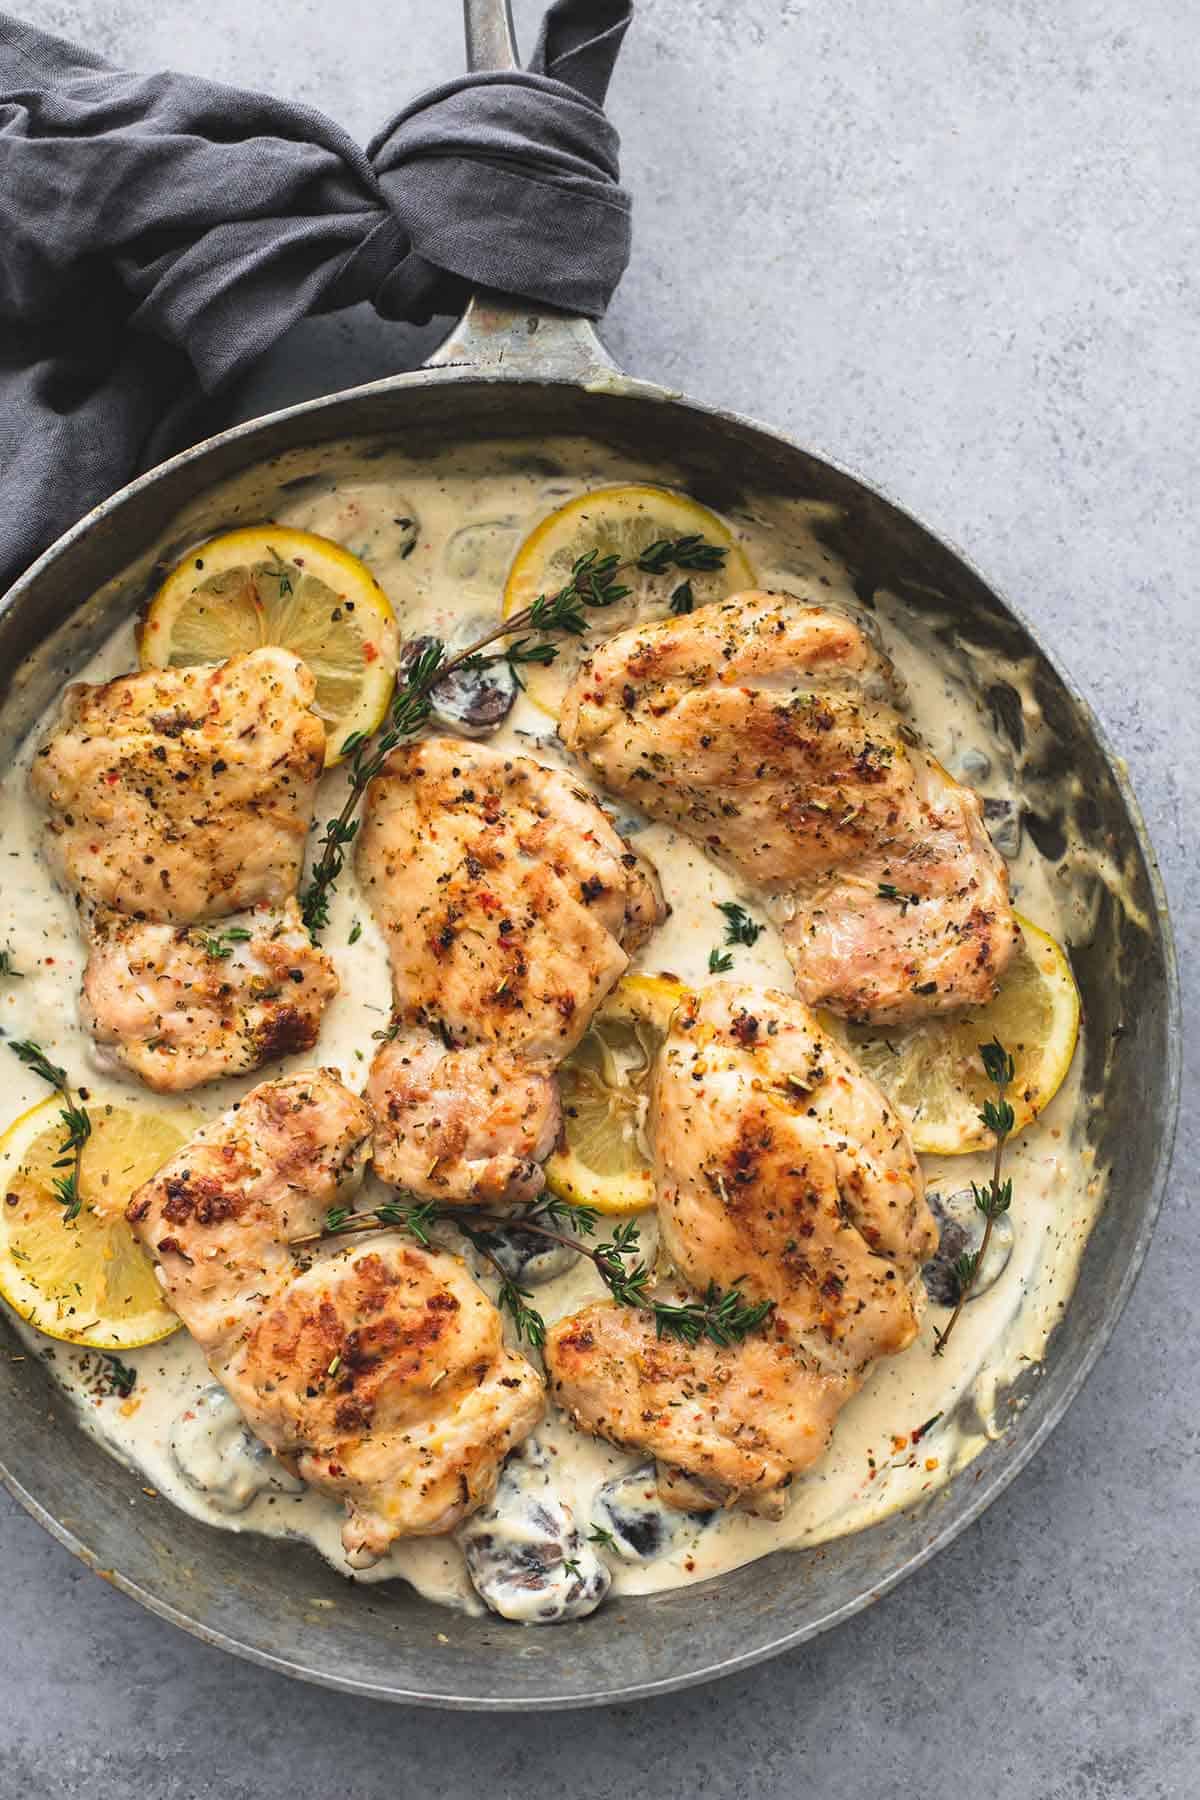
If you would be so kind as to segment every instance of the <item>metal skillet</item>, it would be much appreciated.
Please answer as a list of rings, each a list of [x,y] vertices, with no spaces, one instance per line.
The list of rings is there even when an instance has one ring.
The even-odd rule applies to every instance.
[[[931,1501],[814,1551],[774,1556],[699,1585],[611,1604],[587,1621],[530,1631],[433,1607],[406,1589],[354,1588],[303,1548],[213,1529],[144,1496],[139,1478],[86,1438],[40,1360],[0,1358],[0,1472],[11,1493],[78,1558],[148,1607],[203,1639],[279,1671],[347,1691],[411,1703],[502,1710],[596,1705],[661,1692],[730,1672],[802,1642],[853,1614],[919,1567],[977,1517],[1026,1464],[1070,1405],[1115,1326],[1143,1261],[1165,1183],[1178,1097],[1181,1038],[1177,978],[1165,898],[1136,800],[1090,709],[1019,617],[956,550],[855,476],[770,429],[621,375],[586,322],[479,298],[426,368],[298,406],[216,436],[134,482],[67,533],[0,601],[0,747],[8,755],[43,709],[129,609],[130,577],[149,579],[186,506],[191,538],[222,526],[218,502],[203,498],[217,484],[285,457],[288,481],[325,469],[349,439],[433,450],[482,437],[537,443],[547,435],[580,434],[662,467],[704,503],[734,511],[747,493],[820,503],[825,541],[848,567],[865,606],[883,588],[906,604],[914,625],[988,708],[1010,752],[1025,823],[1040,853],[1082,888],[1087,932],[1069,945],[1086,1012],[1083,1080],[1087,1135],[1109,1199],[1090,1237],[1073,1298],[1041,1364],[999,1410],[1010,1422],[960,1479]],[[512,26],[505,0],[465,0],[471,66],[515,66]],[[1036,703],[1022,709],[1018,680]]]

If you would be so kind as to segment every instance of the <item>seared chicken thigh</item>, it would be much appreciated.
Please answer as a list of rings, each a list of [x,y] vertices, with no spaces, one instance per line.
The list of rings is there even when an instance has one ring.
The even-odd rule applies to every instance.
[[[343,1543],[355,1563],[372,1562],[398,1536],[446,1532],[491,1496],[503,1458],[537,1423],[543,1408],[542,1383],[525,1359],[503,1347],[499,1313],[453,1255],[422,1249],[399,1233],[376,1234],[347,1248],[296,1242],[320,1231],[327,1210],[351,1196],[371,1149],[372,1114],[331,1071],[323,1070],[264,1084],[199,1132],[129,1202],[126,1217],[156,1260],[164,1291],[255,1434],[306,1481],[347,1506]]]
[[[540,1164],[555,1143],[561,1120],[553,1070],[580,1041],[596,1008],[629,964],[626,944],[639,941],[665,913],[657,884],[591,797],[561,771],[459,739],[438,736],[397,749],[368,790],[357,852],[358,875],[389,946],[395,1000],[394,1034],[376,1056],[367,1091],[380,1119],[375,1158],[382,1179],[444,1201],[517,1201],[532,1198],[544,1185]]]
[[[324,727],[311,709],[316,684],[306,666],[288,651],[269,647],[212,667],[147,670],[92,687],[81,684],[68,688],[58,728],[34,761],[31,784],[48,811],[46,847],[57,874],[77,895],[90,953],[84,978],[83,1017],[105,1061],[120,1063],[157,1091],[183,1090],[313,1047],[324,1007],[338,986],[330,959],[309,940],[294,899],[324,753]],[[250,920],[224,928],[217,922],[255,907]]]
[[[324,752],[324,727],[311,708],[316,682],[298,657],[281,648],[263,648],[214,666],[144,670],[95,686],[76,684],[67,689],[57,730],[34,759],[30,783],[47,810],[47,853],[62,882],[85,899],[139,919],[189,924],[223,917],[258,904],[278,905],[296,891]]]
[[[739,1344],[719,1346],[705,1339],[693,1346],[659,1337],[651,1314],[598,1301],[549,1327],[544,1353],[552,1394],[581,1429],[653,1455],[660,1465],[659,1488],[665,1501],[700,1511],[732,1498],[763,1501],[820,1458],[826,1449],[838,1411],[860,1384],[857,1376],[827,1374],[794,1343],[770,1329]]]
[[[545,1347],[554,1394],[583,1428],[658,1457],[664,1496],[686,1492],[688,1505],[762,1499],[815,1461],[825,1448],[839,1408],[857,1391],[872,1360],[903,1350],[917,1334],[915,1278],[938,1244],[935,1223],[924,1201],[923,1177],[903,1126],[886,1100],[800,1002],[774,991],[719,982],[678,1009],[656,1065],[651,1117],[661,1242],[679,1274],[701,1293],[711,1284],[774,1304],[768,1325],[735,1346],[659,1344],[650,1315],[597,1304],[552,1327]]]
[[[770,989],[720,981],[687,1001],[676,1013],[655,1068],[650,1114],[662,1244],[681,1275],[696,1288],[737,1283],[748,1298],[772,1300],[775,1322],[823,1368],[851,1374],[876,1358],[906,1349],[919,1329],[912,1281],[937,1247],[938,1233],[924,1198],[924,1178],[902,1121],[885,1097],[802,1003]]]
[[[232,928],[141,924],[100,908],[89,919],[90,952],[83,980],[82,1018],[104,1059],[125,1067],[156,1092],[180,1091],[310,1049],[316,1044],[323,1009],[339,987],[329,959],[311,943],[294,899],[281,908],[250,914],[246,924]]]
[[[674,619],[625,630],[600,646],[581,670],[564,701],[559,733],[606,786],[702,843],[714,857],[771,896],[802,998],[856,1018],[892,1022],[988,1000],[1016,942],[1005,867],[986,834],[979,798],[957,782],[923,749],[892,703],[891,667],[849,616],[782,594],[748,592]]]

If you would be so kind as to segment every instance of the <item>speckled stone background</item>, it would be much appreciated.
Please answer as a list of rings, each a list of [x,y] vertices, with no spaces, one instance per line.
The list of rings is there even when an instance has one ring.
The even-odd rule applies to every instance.
[[[1200,626],[1197,597],[1200,53],[1194,0],[643,0],[610,99],[637,203],[635,257],[605,330],[624,366],[779,424],[871,477],[960,544],[1027,613],[1091,697],[1130,768],[1168,878],[1190,1008],[1196,985]],[[399,1711],[293,1685],[192,1642],[85,1572],[0,1495],[0,1800],[290,1800],[291,1795],[697,1796],[843,1800],[925,1793],[987,1800],[1151,1800],[1199,1794],[1200,1556],[1195,1077],[1166,1211],[1135,1299],[1084,1395],[1032,1470],[934,1565],[833,1636],[722,1685],[611,1712],[510,1720]],[[456,71],[462,52],[454,0],[25,0],[26,15],[128,64],[180,66],[319,103],[363,137],[414,90]],[[238,402],[242,415],[416,363],[437,338],[350,315],[301,327]],[[537,9],[519,7],[527,42]]]

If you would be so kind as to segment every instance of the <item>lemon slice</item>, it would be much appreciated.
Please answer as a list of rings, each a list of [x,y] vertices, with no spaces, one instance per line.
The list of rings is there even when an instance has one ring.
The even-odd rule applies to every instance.
[[[23,1319],[51,1338],[105,1350],[128,1350],[162,1339],[177,1329],[180,1322],[164,1301],[151,1262],[123,1218],[127,1200],[180,1146],[186,1135],[177,1123],[144,1109],[90,1106],[92,1133],[83,1151],[80,1190],[84,1202],[77,1218],[68,1223],[53,1187],[63,1139],[59,1100],[51,1098],[24,1112],[0,1138],[0,1294]]]
[[[627,976],[621,981],[599,1009],[581,1043],[559,1070],[565,1142],[545,1164],[547,1187],[560,1198],[611,1215],[631,1215],[653,1206],[656,1200],[645,1128],[649,1077],[654,1056],[667,1031],[671,1015],[690,990],[667,976]]]
[[[304,660],[316,680],[315,709],[327,726],[326,766],[339,762],[348,736],[376,731],[384,716],[392,693],[398,654],[398,628],[387,596],[364,564],[340,545],[322,536],[269,524],[229,532],[197,546],[171,571],[148,608],[137,633],[142,667],[208,664],[266,645],[281,645]]]
[[[631,564],[655,542],[695,534],[726,550],[723,568],[710,571],[669,570],[661,575],[644,574],[633,567],[623,568],[619,582],[632,590],[627,598],[607,608],[589,611],[590,630],[584,638],[560,640],[558,658],[548,665],[531,665],[521,671],[526,690],[539,708],[557,718],[563,696],[581,663],[594,645],[636,622],[669,616],[672,595],[688,581],[695,606],[756,586],[755,572],[727,525],[715,514],[684,494],[648,485],[602,487],[570,501],[545,518],[524,541],[514,559],[504,595],[504,617],[560,590],[570,580],[575,561],[593,550],[602,558],[614,553],[622,564]]]
[[[993,1140],[978,1116],[986,1098],[996,1097],[980,1059],[979,1046],[996,1038],[1014,1057],[1015,1076],[1007,1095],[1015,1113],[1015,1132],[1026,1128],[1053,1098],[1070,1068],[1078,1034],[1080,1006],[1078,991],[1065,952],[1048,934],[1018,915],[1019,941],[996,997],[986,1005],[950,1016],[933,1017],[907,1027],[842,1026],[841,1034],[865,1071],[880,1084],[909,1126],[914,1147],[919,1153],[953,1155],[986,1148]]]

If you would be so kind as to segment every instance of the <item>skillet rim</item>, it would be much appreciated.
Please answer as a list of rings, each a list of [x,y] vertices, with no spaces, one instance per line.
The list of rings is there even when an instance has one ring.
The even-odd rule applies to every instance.
[[[246,1643],[186,1613],[115,1567],[101,1569],[99,1559],[78,1534],[53,1515],[0,1461],[0,1483],[39,1524],[83,1564],[150,1611],[201,1641],[280,1674],[332,1690],[393,1703],[494,1714],[576,1710],[656,1697],[740,1672],[797,1647],[859,1613],[916,1572],[976,1521],[1038,1453],[1078,1395],[1112,1338],[1136,1285],[1161,1211],[1175,1141],[1181,1093],[1183,1042],[1181,993],[1174,932],[1165,888],[1151,836],[1125,767],[1091,705],[1027,619],[956,544],[849,465],[743,413],[693,400],[680,392],[612,370],[606,361],[588,371],[591,380],[517,367],[510,373],[472,361],[436,363],[298,403],[218,432],[146,471],[93,508],[49,546],[0,598],[0,614],[7,612],[65,551],[133,496],[172,472],[202,461],[215,447],[264,434],[281,421],[317,415],[355,397],[447,384],[585,391],[600,386],[609,392],[680,406],[720,423],[740,427],[824,465],[871,496],[948,552],[1018,626],[1077,708],[1119,794],[1146,876],[1164,975],[1163,1126],[1137,1235],[1128,1246],[1123,1274],[1096,1332],[1024,1441],[1014,1442],[1020,1419],[1003,1435],[1013,1449],[980,1473],[972,1499],[960,1514],[936,1525],[919,1549],[855,1597],[814,1620],[719,1662],[587,1694],[570,1693],[493,1697],[472,1693],[425,1692],[336,1675]],[[708,1591],[719,1576],[696,1587]]]

